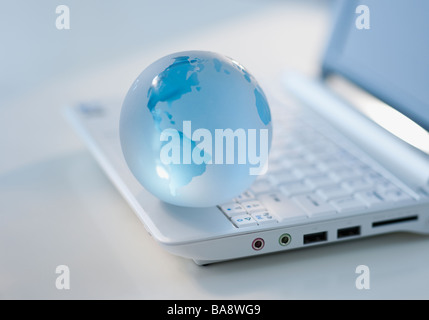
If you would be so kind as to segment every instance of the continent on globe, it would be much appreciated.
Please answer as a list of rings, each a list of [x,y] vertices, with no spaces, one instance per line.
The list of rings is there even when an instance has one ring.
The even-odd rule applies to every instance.
[[[147,104],[148,109],[152,113],[155,124],[160,133],[163,126],[161,113],[165,113],[169,120],[170,124],[175,124],[174,116],[162,107],[157,106],[160,101],[168,102],[168,107],[171,108],[173,102],[180,99],[184,94],[192,92],[192,88],[199,84],[197,73],[204,69],[204,64],[197,58],[191,60],[187,55],[174,58],[174,62],[157,76],[154,78],[153,82],[148,91],[148,96],[149,100]],[[201,175],[205,172],[205,163],[199,164],[189,164],[184,165],[178,164],[170,164],[169,168],[170,186],[169,184],[171,194],[176,196],[176,190],[182,186],[186,185],[191,181],[193,177]],[[183,145],[189,140],[192,152],[196,145],[194,141],[190,140],[190,137],[183,136],[183,132],[179,131],[180,137],[180,144]]]

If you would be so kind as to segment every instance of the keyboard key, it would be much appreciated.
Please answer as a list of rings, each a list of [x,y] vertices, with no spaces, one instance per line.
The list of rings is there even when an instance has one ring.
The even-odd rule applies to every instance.
[[[262,211],[266,211],[266,208],[262,205],[260,201],[254,200],[252,201],[247,201],[242,203],[243,208],[250,214]]]
[[[273,187],[271,183],[268,179],[263,178],[259,180],[257,180],[251,185],[250,189],[254,194],[263,193],[264,193],[272,191]]]
[[[312,165],[316,165],[317,166],[320,161],[320,155],[315,153],[307,152],[305,152],[305,159],[308,163]],[[318,168],[320,169],[319,166]]]
[[[304,164],[308,164],[309,166],[310,162],[308,161],[307,161],[303,155],[299,157],[293,157],[289,154],[288,153],[285,157],[285,158],[282,163],[285,168],[293,169],[301,165],[301,166]]]
[[[355,178],[359,176],[357,172],[351,168],[349,167],[344,167],[337,168],[333,170],[330,174],[331,178],[332,178],[336,181],[340,181],[339,182],[349,179]]]
[[[369,170],[363,170],[364,173],[362,177],[373,183],[376,183],[389,182],[378,173],[371,169],[367,169]]]
[[[321,175],[313,177],[306,179],[305,180],[305,181],[311,188],[316,189],[326,186],[335,184],[335,183],[329,176],[325,175]]]
[[[278,185],[284,183],[292,182],[294,181],[298,181],[299,179],[293,172],[283,169],[283,171],[272,175],[270,177],[273,183]]]
[[[230,203],[222,205],[221,204],[220,208],[225,214],[226,215],[231,218],[232,217],[238,215],[246,214],[246,211],[243,206],[237,203]]]
[[[303,195],[297,196],[293,198],[304,210],[310,217],[332,214],[336,212],[335,208],[316,195],[312,194],[307,195]]]
[[[359,160],[348,152],[338,147],[336,152],[335,155],[339,160],[353,162],[358,162]]]
[[[317,156],[327,155],[331,154],[337,150],[337,147],[327,140],[322,138],[318,139],[316,139],[312,144],[307,146],[306,148],[307,152]]]
[[[270,158],[268,164],[268,168],[267,172],[268,174],[272,174],[280,172],[282,172],[285,168],[282,163],[281,161],[276,160],[272,160],[270,156]]]
[[[384,203],[383,198],[374,191],[372,190],[368,191],[365,191],[356,193],[356,198],[357,198],[362,201],[368,206],[370,207],[380,205]]]
[[[277,222],[277,221],[270,213],[266,211],[267,212],[254,213],[251,215],[256,222],[260,225],[276,224]]]
[[[370,166],[365,163],[360,161],[355,161],[357,162],[353,163],[353,167],[357,170],[361,172],[365,172],[365,174],[369,176],[374,175],[374,177],[377,176],[382,177],[382,176],[373,170],[372,170]]]
[[[384,191],[385,192],[380,192],[380,196],[386,200],[387,201],[395,201],[393,202],[408,201],[413,199],[407,194],[403,191],[397,188],[396,189],[392,189]]]
[[[257,222],[251,216],[246,214],[247,215],[242,215],[236,216],[231,218],[231,222],[237,227],[239,228],[246,227],[257,226]]]
[[[294,139],[291,135],[289,136],[285,135],[287,136],[284,136],[280,139],[283,139],[283,143],[282,141],[285,150],[295,150],[297,151],[302,149],[302,147],[299,142]]]
[[[298,177],[303,178],[309,177],[316,176],[321,174],[321,172],[316,166],[312,165],[307,165],[309,166],[301,166],[297,168],[293,169],[293,173]]]
[[[386,179],[380,179],[382,180],[378,180],[375,184],[375,188],[378,192],[383,193],[391,190],[395,190],[398,188]]]
[[[253,200],[255,197],[253,193],[251,191],[247,190],[235,198],[236,201],[241,203],[242,202],[250,200]]]
[[[262,195],[258,197],[258,198],[272,215],[276,217],[278,221],[283,222],[293,222],[300,221],[308,219],[308,217],[304,210],[301,208],[294,202],[283,194],[276,192]]]
[[[359,200],[354,198],[355,197],[347,197],[349,198],[344,198],[330,201],[330,204],[337,209],[340,213],[352,211],[360,209],[362,209],[362,210],[366,208],[365,204]]]
[[[336,159],[330,159],[332,160],[326,159],[323,160],[316,164],[322,171],[330,171],[334,170],[338,168],[344,167],[344,166],[343,162]]]
[[[290,196],[306,193],[312,192],[312,188],[308,185],[301,181],[296,181],[298,182],[292,182],[285,184],[283,184],[279,186],[279,190],[285,194],[285,195]]]
[[[359,179],[353,179],[346,181],[343,184],[342,182],[342,186],[352,192],[363,191],[361,190],[369,189],[373,187],[373,184],[372,184],[365,179],[361,178],[357,178]]]
[[[321,189],[318,190],[317,193],[320,197],[326,201],[338,198],[344,197],[350,195],[350,192],[340,186],[332,186],[328,187],[325,187]]]
[[[269,164],[272,160],[273,163],[281,162],[284,157],[284,149],[282,148],[277,148],[275,149],[273,145],[273,149],[270,151],[269,160]]]

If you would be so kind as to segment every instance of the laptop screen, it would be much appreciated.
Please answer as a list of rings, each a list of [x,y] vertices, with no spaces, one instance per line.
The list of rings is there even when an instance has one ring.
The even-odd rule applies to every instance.
[[[323,62],[323,74],[328,75],[333,73],[342,75],[411,119],[422,127],[429,131],[429,0],[373,0],[359,1],[341,0],[337,20]]]

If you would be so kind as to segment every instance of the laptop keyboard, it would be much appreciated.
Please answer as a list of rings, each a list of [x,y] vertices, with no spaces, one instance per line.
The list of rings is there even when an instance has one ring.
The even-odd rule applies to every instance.
[[[417,194],[381,168],[371,159],[328,125],[323,119],[312,115],[299,115],[291,113],[286,114],[278,113],[274,119],[274,132],[267,173],[258,177],[249,189],[227,203],[218,206],[223,215],[237,228],[274,226],[278,224],[285,225],[304,222],[311,222],[311,219],[337,217],[362,213],[374,209],[380,210],[394,206],[411,204],[421,197],[429,197],[429,193],[425,191]],[[109,153],[110,158],[118,155],[119,141],[116,127],[111,127],[112,120],[105,115],[114,117],[115,113],[109,113],[97,106],[80,109],[80,111],[93,129],[91,131],[95,138]]]
[[[258,177],[251,187],[239,196],[228,203],[218,206],[235,227],[240,228],[273,225],[280,223],[294,223],[320,217],[326,217],[331,215],[361,213],[372,208],[379,208],[402,202],[410,202],[415,201],[412,194],[384,175],[363,155],[359,156],[354,148],[343,147],[337,142],[344,139],[332,131],[326,130],[325,125],[312,118],[310,122],[297,121],[295,117],[292,124],[287,118],[275,124],[275,130],[269,161],[267,174]]]

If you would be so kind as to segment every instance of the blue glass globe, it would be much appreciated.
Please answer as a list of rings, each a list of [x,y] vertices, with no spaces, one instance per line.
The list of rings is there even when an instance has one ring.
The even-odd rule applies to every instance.
[[[123,154],[130,170],[143,187],[161,200],[175,205],[194,207],[206,207],[223,203],[238,195],[250,186],[258,174],[262,173],[266,164],[272,136],[271,114],[267,100],[262,90],[252,75],[242,66],[234,60],[212,52],[198,51],[188,51],[168,55],[156,61],[147,67],[133,83],[123,103],[120,120],[120,138]]]

